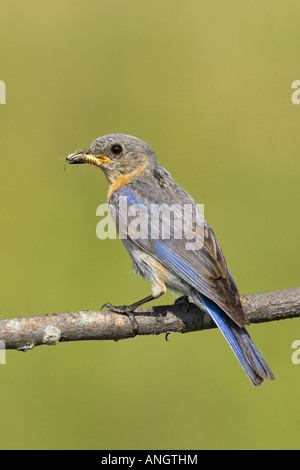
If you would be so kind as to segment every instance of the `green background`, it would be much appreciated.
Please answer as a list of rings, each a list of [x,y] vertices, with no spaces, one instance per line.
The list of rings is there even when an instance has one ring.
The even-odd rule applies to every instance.
[[[105,134],[121,132],[138,136],[154,147],[160,161],[199,203],[204,203],[206,219],[213,226],[241,293],[262,292],[299,286],[299,180],[300,176],[299,139],[300,107],[291,103],[292,82],[300,78],[299,1],[259,0],[244,1],[154,0],[98,0],[46,2],[1,0],[0,40],[1,44],[0,79],[6,81],[6,105],[0,105],[1,184],[0,188],[1,318],[85,309],[98,309],[104,302],[129,303],[150,293],[150,284],[135,276],[126,250],[118,240],[99,241],[96,236],[96,207],[106,201],[107,183],[103,175],[91,166],[69,166],[65,172],[62,158]],[[167,343],[162,336],[137,338],[118,342],[82,342],[39,347],[26,354],[8,350],[5,365],[0,365],[0,449],[34,448],[133,449],[300,448],[300,366],[291,364],[292,342],[300,338],[300,319],[249,326],[250,333],[272,367],[277,381],[253,388],[218,330],[172,336]],[[169,293],[155,304],[173,302],[174,296]]]

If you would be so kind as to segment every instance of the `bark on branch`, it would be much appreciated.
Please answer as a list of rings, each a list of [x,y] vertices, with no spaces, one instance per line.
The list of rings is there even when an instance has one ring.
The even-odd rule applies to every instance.
[[[133,337],[133,331],[131,323],[127,316],[104,311],[95,311],[86,310],[77,312],[57,313],[13,318],[0,320],[0,348],[13,349],[27,351],[38,345],[54,345],[60,342],[86,340],[119,340]],[[140,335],[163,334],[174,332],[184,333],[212,328],[216,326],[207,314],[191,303],[188,313],[186,305],[178,303],[179,304],[138,309],[135,313]],[[241,296],[242,302],[251,323],[257,323],[292,318],[300,316],[300,287],[272,292],[250,294]]]

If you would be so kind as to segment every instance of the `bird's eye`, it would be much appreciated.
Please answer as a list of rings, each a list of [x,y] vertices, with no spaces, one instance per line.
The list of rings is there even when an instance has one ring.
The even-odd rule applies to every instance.
[[[121,153],[123,149],[121,145],[120,144],[116,144],[112,146],[111,149],[112,152],[117,155],[117,154]]]

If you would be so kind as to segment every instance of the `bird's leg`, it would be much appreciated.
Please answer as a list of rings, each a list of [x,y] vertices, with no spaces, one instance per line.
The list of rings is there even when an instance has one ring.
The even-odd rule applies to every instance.
[[[134,337],[138,332],[138,325],[135,316],[133,312],[139,307],[140,307],[146,303],[158,298],[165,293],[165,286],[159,290],[154,288],[152,291],[152,295],[146,297],[140,300],[129,305],[118,306],[114,306],[110,303],[106,303],[101,307],[101,311],[104,308],[108,308],[112,312],[120,314],[127,315],[132,325],[133,329]]]
[[[127,315],[134,312],[137,308],[150,301],[154,300],[156,297],[152,295],[151,295],[136,302],[129,305],[118,306],[114,306],[110,303],[106,303],[102,306],[101,310],[103,308],[109,308],[109,310],[115,313],[125,314]]]
[[[143,304],[155,299],[155,298],[157,298],[152,295],[149,296],[129,305],[118,306],[114,306],[110,303],[105,304],[101,307],[101,311],[105,306],[105,308],[109,308],[109,311],[120,314],[124,314],[124,315],[128,316],[129,319],[132,325],[134,337],[138,334],[138,326],[134,313],[133,313],[135,309],[143,305]]]

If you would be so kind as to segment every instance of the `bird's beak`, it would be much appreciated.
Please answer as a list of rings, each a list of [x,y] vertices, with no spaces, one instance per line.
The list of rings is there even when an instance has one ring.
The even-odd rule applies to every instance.
[[[107,157],[102,155],[91,155],[88,150],[86,151],[82,151],[71,154],[67,157],[66,156],[66,161],[71,164],[89,163],[97,166],[101,166],[104,162],[109,162],[110,158]]]

